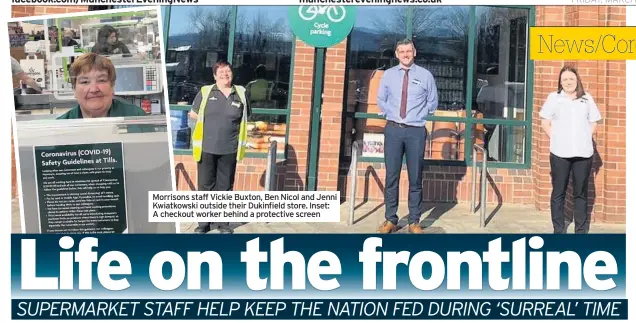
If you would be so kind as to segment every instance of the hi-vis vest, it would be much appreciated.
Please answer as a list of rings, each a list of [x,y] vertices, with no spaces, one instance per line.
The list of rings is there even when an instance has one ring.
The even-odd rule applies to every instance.
[[[202,96],[198,116],[192,136],[193,157],[197,163],[201,160],[205,110],[211,90],[217,86],[215,85],[201,87]],[[237,161],[240,161],[244,158],[247,144],[247,104],[245,94],[245,88],[234,84],[233,86],[240,99],[243,104],[243,114],[240,126],[238,140]]]

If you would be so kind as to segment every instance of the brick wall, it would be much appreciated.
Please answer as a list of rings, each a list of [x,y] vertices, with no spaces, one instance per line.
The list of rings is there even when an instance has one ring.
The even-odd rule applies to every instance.
[[[307,169],[309,152],[309,131],[311,118],[312,94],[314,71],[315,49],[307,45],[303,42],[297,39],[295,46],[294,68],[293,75],[291,108],[289,124],[289,143],[287,147],[288,158],[286,161],[284,185],[281,189],[290,190],[304,190],[306,186]]]
[[[262,159],[246,158],[237,165],[237,170],[235,180],[234,190],[241,191],[262,191],[265,185],[265,177],[266,159]],[[176,189],[182,191],[192,191],[197,190],[198,185],[197,174],[197,165],[193,160],[192,155],[174,155]],[[279,190],[283,190],[286,180],[286,166],[283,162],[279,162],[277,166],[277,176],[276,180]],[[292,186],[287,186],[285,190],[292,190]],[[302,187],[295,190],[302,190]]]
[[[626,219],[626,184],[625,180],[626,162],[626,77],[624,61],[536,61],[535,67],[533,130],[533,171],[535,199],[534,204],[539,210],[548,212],[551,191],[549,159],[549,139],[541,132],[539,113],[541,106],[549,93],[556,90],[559,71],[564,64],[570,64],[577,67],[585,88],[594,98],[604,119],[598,126],[596,135],[594,139],[597,151],[592,173],[589,180],[589,209],[595,221],[624,223]],[[626,16],[624,7],[593,6],[567,7],[553,6],[555,7],[537,7],[536,24],[540,26],[625,26]],[[569,193],[566,205],[567,212],[572,212],[573,206],[572,197]]]
[[[56,14],[78,12],[83,12],[88,11],[88,6],[15,6],[15,5],[11,7],[11,13],[13,18],[23,17],[38,16],[43,15]]]
[[[594,221],[615,222],[625,222],[625,113],[625,62],[603,62],[577,61],[572,63],[578,67],[587,90],[594,96],[604,120],[598,127],[598,133],[595,139],[598,151],[597,166],[590,179],[590,206]],[[558,72],[566,61],[536,61],[534,72],[532,130],[532,168],[524,170],[489,169],[488,199],[491,209],[506,203],[532,205],[548,214],[551,189],[549,161],[549,140],[541,133],[539,111],[547,95],[556,89]],[[346,46],[346,41],[327,50],[318,169],[318,190],[340,190],[343,201],[347,197],[350,185],[347,167],[339,159],[341,137]],[[289,127],[288,159],[278,163],[278,190],[304,190],[307,173],[314,65],[314,49],[297,40],[295,50],[291,109]],[[472,175],[470,167],[429,166],[424,169],[424,185],[423,194],[425,201],[458,203],[470,201],[472,188]],[[600,26],[609,25],[625,25],[625,9],[620,7],[536,7],[536,25],[581,25]],[[383,199],[385,169],[383,163],[358,163],[358,184],[356,195],[358,199],[379,200]],[[247,159],[237,167],[236,190],[263,190],[265,159]],[[196,170],[191,156],[175,156],[177,171],[177,186],[179,190],[196,189]],[[400,200],[406,200],[408,188],[406,169],[404,167],[400,182]],[[567,205],[571,210],[571,200]]]
[[[470,202],[472,190],[472,172],[470,167],[426,165],[423,171],[423,198],[425,202],[438,202],[451,203]],[[489,169],[487,201],[488,201],[490,211],[504,203],[523,204],[529,204],[533,203],[532,179],[530,170],[493,169]],[[356,199],[361,200],[378,200],[383,199],[385,168],[383,163],[358,163]],[[403,167],[400,182],[399,195],[401,201],[406,201],[408,194],[408,179],[405,165]],[[341,182],[346,183],[347,187],[351,184],[350,179],[345,170],[341,170]],[[341,194],[347,194],[348,198],[350,188],[341,188]],[[480,174],[477,173],[477,186],[480,182]],[[477,203],[479,203],[480,196],[476,196]]]
[[[604,120],[599,126],[595,140],[598,151],[595,161],[595,170],[590,177],[589,194],[590,210],[593,221],[614,222],[625,222],[626,211],[625,204],[625,155],[625,127],[626,117],[625,94],[625,62],[611,61],[576,61],[571,63],[578,68],[587,90],[592,94],[598,105]],[[548,212],[551,190],[549,156],[549,142],[540,129],[539,111],[548,94],[556,89],[558,73],[565,62],[561,61],[535,61],[533,110],[532,169],[526,170],[489,169],[488,202],[494,207],[503,203],[534,204],[538,210]],[[556,6],[552,7],[536,7],[536,25],[541,26],[625,26],[625,7],[574,7]],[[425,166],[423,196],[425,201],[438,202],[470,202],[472,187],[471,168],[461,167]],[[355,197],[363,199],[383,199],[385,169],[382,163],[358,163],[358,184]],[[407,173],[404,166],[400,181],[400,199],[405,200],[408,193]],[[341,194],[348,194],[350,182],[347,169],[341,168]],[[570,194],[566,207],[567,212],[571,212],[573,205]]]
[[[322,109],[322,118],[320,140],[318,174],[318,190],[333,191],[338,190],[338,173],[340,161],[340,149],[342,126],[342,118],[344,89],[347,45],[346,40],[333,47],[328,48],[325,66],[325,74]]]

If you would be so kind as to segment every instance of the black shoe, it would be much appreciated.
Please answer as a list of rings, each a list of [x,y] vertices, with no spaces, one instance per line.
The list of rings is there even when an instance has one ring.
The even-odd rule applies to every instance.
[[[210,231],[210,226],[197,226],[199,227],[195,228],[194,232],[200,234],[205,234]]]

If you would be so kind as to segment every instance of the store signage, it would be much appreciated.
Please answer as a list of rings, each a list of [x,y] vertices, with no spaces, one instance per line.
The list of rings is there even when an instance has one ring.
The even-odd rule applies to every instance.
[[[288,13],[290,25],[294,34],[309,46],[325,48],[333,46],[339,43],[345,39],[351,31],[356,20],[355,14],[356,10],[356,6],[291,6]]]
[[[123,152],[123,146],[121,142],[115,143],[104,143],[69,145],[39,146],[34,147],[37,191],[37,202],[39,210],[40,233],[48,233],[69,234],[73,233],[80,234],[126,233],[128,227]]]

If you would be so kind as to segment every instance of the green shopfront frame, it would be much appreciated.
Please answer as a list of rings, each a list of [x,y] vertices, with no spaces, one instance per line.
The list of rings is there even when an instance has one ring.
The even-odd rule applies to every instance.
[[[238,6],[231,6],[232,10],[230,20],[231,22],[230,27],[228,47],[228,61],[231,65],[234,55],[234,43],[238,12]],[[266,109],[256,108],[252,109],[252,115],[285,115],[289,125],[290,113],[290,108],[293,89],[290,87],[288,94],[288,103],[286,109]],[[169,47],[169,34],[170,26],[171,6],[164,6],[162,7],[164,51],[165,53]],[[268,153],[252,152],[247,151],[246,158],[259,158],[266,159]],[[192,105],[179,105],[171,104],[169,109],[184,111],[191,111]],[[192,155],[192,149],[173,149],[174,155]],[[291,69],[289,84],[293,84],[293,80],[294,60],[292,58],[290,71]],[[281,159],[286,158],[286,153],[278,153],[276,158]],[[289,126],[285,133],[285,142],[289,141]],[[292,47],[291,57],[293,58],[295,53],[295,46]],[[294,43],[296,38],[291,41]]]
[[[467,68],[467,74],[465,87],[466,105],[466,117],[454,117],[432,116],[427,120],[434,121],[444,121],[465,123],[465,128],[467,141],[464,147],[464,160],[426,160],[426,165],[455,166],[463,166],[472,165],[472,126],[476,124],[484,124],[504,126],[524,126],[524,154],[523,163],[488,161],[489,167],[496,168],[519,169],[529,169],[531,165],[533,97],[534,71],[534,63],[526,54],[525,111],[525,120],[514,120],[479,118],[472,118],[472,110],[474,81],[475,41],[477,32],[476,27],[476,6],[469,6],[469,10]],[[346,111],[346,102],[343,102],[343,124],[349,117],[354,120],[361,119],[384,119],[379,114]],[[407,10],[406,18],[406,35],[407,39],[413,39],[414,6],[410,6]],[[528,9],[528,28],[535,25],[535,6],[495,6],[499,8]],[[358,162],[383,163],[384,159],[380,157],[370,157],[360,156]],[[342,137],[344,141],[346,130],[343,126]],[[341,150],[341,158],[346,158],[344,152]],[[506,141],[509,145],[512,141],[510,137]],[[349,57],[345,69],[349,67]],[[481,7],[495,7],[493,6],[477,6]],[[347,77],[344,84],[348,84]],[[477,164],[482,165],[479,159]],[[511,137],[511,132],[506,135]],[[345,146],[343,141],[340,146]],[[347,91],[345,88],[345,96]]]
[[[465,123],[465,128],[467,141],[464,147],[464,160],[426,160],[427,165],[464,166],[472,164],[472,150],[471,133],[473,124],[485,124],[524,127],[524,163],[502,162],[492,161],[488,163],[489,167],[498,168],[521,169],[529,169],[531,165],[533,96],[534,70],[534,63],[526,54],[525,111],[525,120],[516,120],[477,118],[472,117],[472,100],[474,84],[474,66],[476,29],[476,6],[469,6],[468,48],[467,63],[467,75],[465,87],[466,103],[466,117],[453,117],[431,116],[428,120],[435,121],[445,121]],[[286,115],[288,124],[290,120],[290,107],[293,90],[291,86],[288,95],[288,105],[286,110],[254,109],[252,113],[263,115]],[[381,119],[382,117],[376,114],[346,111],[346,102],[343,101],[343,125],[347,118],[362,119]],[[168,46],[168,38],[170,26],[170,20],[171,6],[162,7],[164,46],[164,53]],[[406,37],[412,39],[413,35],[413,26],[414,15],[413,6],[409,6],[407,10]],[[528,28],[535,25],[535,6],[495,6],[503,8],[529,9],[528,20]],[[229,39],[234,39],[238,6],[232,6],[232,12]],[[318,156],[319,144],[310,144],[308,156]],[[383,158],[373,157],[360,157],[359,162],[383,162]],[[234,41],[229,41],[228,60],[231,64],[234,54]],[[266,158],[266,153],[247,152],[246,158]],[[173,149],[175,155],[191,155],[191,149]],[[191,105],[170,105],[170,109],[181,110],[191,110]],[[293,84],[293,61],[295,46],[292,46],[292,58],[290,84]],[[286,143],[289,138],[289,127],[287,127],[286,136]],[[342,138],[344,138],[345,127],[342,126]],[[285,154],[279,154],[277,158],[285,158]],[[314,92],[318,89],[314,84]],[[345,146],[343,141],[340,146]]]

